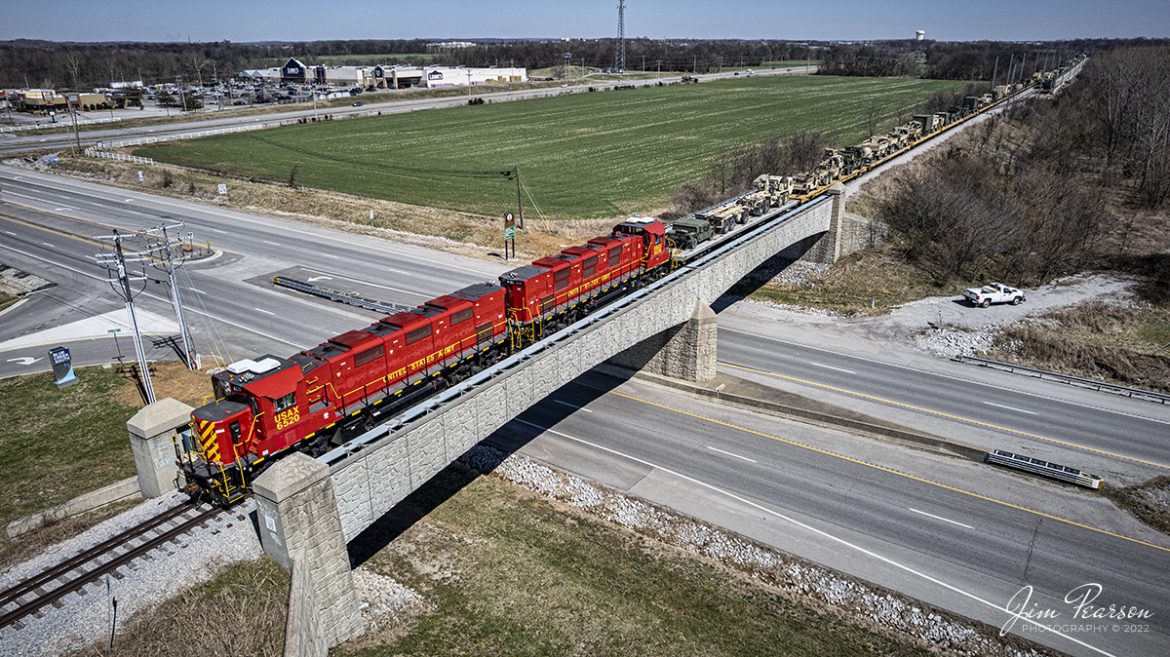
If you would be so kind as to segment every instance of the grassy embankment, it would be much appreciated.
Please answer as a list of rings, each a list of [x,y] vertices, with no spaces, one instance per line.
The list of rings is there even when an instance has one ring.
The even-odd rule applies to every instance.
[[[38,374],[0,380],[0,395],[6,427],[0,434],[0,500],[0,527],[17,518],[63,502],[81,494],[134,475],[135,470],[125,423],[142,407],[136,384],[113,368],[89,367],[77,370],[79,383],[63,390],[56,390],[51,374]],[[159,398],[169,396],[193,404],[200,403],[209,389],[205,373],[189,373],[177,363],[160,363],[155,366],[154,387]],[[12,541],[0,530],[0,553],[21,549],[21,544],[30,541],[43,544],[46,536],[57,534],[47,527]]]
[[[803,130],[822,131],[832,143],[849,144],[865,137],[867,108],[877,102],[883,109],[880,125],[891,124],[936,91],[960,89],[962,83],[907,79],[761,76],[698,84],[570,96],[368,118],[322,125],[301,125],[255,133],[232,135],[140,148],[135,153],[172,163],[281,182],[292,179],[304,185],[378,199],[496,216],[515,205],[515,184],[499,174],[519,163],[525,184],[545,216],[557,219],[613,217],[663,208],[678,183],[698,177],[720,155],[737,146]]]
[[[617,656],[655,654],[688,655],[764,655],[787,657],[822,655],[904,655],[927,654],[910,642],[879,634],[805,599],[784,597],[746,576],[685,555],[666,546],[494,478],[480,477],[437,507],[369,561],[366,567],[395,578],[419,592],[429,604],[411,625],[390,627],[334,649],[341,656],[492,654],[529,655],[601,654]]]

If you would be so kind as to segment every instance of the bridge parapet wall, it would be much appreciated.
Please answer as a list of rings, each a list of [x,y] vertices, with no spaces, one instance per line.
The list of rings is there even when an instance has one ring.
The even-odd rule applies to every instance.
[[[689,272],[565,342],[540,353],[451,404],[335,465],[332,473],[344,539],[349,541],[468,449],[561,386],[622,351],[690,319],[698,302],[709,305],[756,267],[787,246],[832,229],[835,204],[831,196],[810,203],[780,223],[763,230],[746,243]]]

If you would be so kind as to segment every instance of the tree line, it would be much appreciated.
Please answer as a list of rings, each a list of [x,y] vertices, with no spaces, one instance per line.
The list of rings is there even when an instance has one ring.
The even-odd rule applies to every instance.
[[[567,52],[571,63],[604,68],[613,67],[616,47],[615,39],[560,41],[485,41],[468,48],[437,49],[425,40],[359,40],[274,43],[233,43],[228,41],[204,43],[68,43],[26,40],[0,42],[0,87],[38,87],[75,90],[109,86],[110,81],[142,80],[149,84],[174,81],[181,76],[185,81],[208,82],[229,78],[241,70],[277,66],[293,56],[310,65],[319,63],[321,57],[376,54],[401,55],[427,53],[429,61],[442,65],[549,67],[564,64]],[[626,42],[626,69],[712,71],[731,66],[759,66],[768,61],[801,60],[816,56],[818,46],[782,41],[706,40],[663,41],[637,38]]]
[[[946,158],[899,180],[895,191],[882,202],[878,215],[888,224],[906,257],[940,283],[959,278],[1001,277],[1027,284],[1040,283],[1119,256],[1104,249],[1111,237],[1127,243],[1127,227],[1138,211],[1164,208],[1170,195],[1170,47],[1144,47],[1108,51],[1090,59],[1078,80],[1053,101],[1039,100],[1020,105],[1005,116],[973,128],[966,149],[952,149]]]

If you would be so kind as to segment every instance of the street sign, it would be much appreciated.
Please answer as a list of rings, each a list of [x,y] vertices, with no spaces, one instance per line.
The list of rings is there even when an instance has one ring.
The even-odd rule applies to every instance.
[[[513,258],[515,255],[515,218],[512,212],[507,212],[504,218],[504,258],[506,261],[509,257],[509,245],[511,245],[511,251]]]
[[[144,181],[144,172],[140,170],[136,172],[137,181],[142,184]]]
[[[48,353],[56,379],[55,383],[58,388],[64,388],[69,386],[75,384],[78,380],[73,370],[70,351],[67,347],[61,346],[50,349]]]
[[[221,183],[217,185],[218,194],[222,196],[228,194],[228,188],[226,184]]]
[[[507,241],[513,241],[515,238],[515,228],[510,226],[505,228],[504,239]]]

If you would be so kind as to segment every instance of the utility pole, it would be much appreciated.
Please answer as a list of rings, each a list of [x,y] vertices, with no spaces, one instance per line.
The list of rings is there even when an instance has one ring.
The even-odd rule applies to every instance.
[[[697,55],[693,55],[693,63],[692,70],[693,74],[697,74]]]
[[[615,61],[614,68],[616,73],[624,73],[626,66],[625,56],[626,57],[624,30],[624,18],[625,0],[618,0],[618,41],[615,56]]]
[[[176,76],[177,83],[180,96],[180,112],[181,112],[186,110],[184,89],[183,91],[182,76]]]
[[[524,228],[524,217],[521,193],[521,187],[520,172],[518,164],[515,164],[513,170],[517,183],[516,187],[518,210],[519,226],[520,230]]]
[[[155,242],[144,251],[152,255],[154,267],[167,274],[171,295],[171,300],[180,329],[181,349],[183,359],[189,370],[199,369],[198,357],[190,331],[184,317],[179,285],[176,280],[176,270],[185,262],[182,258],[176,263],[174,256],[174,249],[182,244],[181,230],[185,224],[180,224],[163,225],[144,230],[142,234],[154,237]],[[173,238],[169,230],[174,232]]]
[[[78,154],[82,152],[79,136],[79,132],[76,113],[73,109],[71,102],[69,100],[68,96],[66,96],[67,105],[67,109],[71,115],[73,128],[74,128],[76,150],[75,148],[75,154]]]
[[[991,83],[992,91],[994,94],[994,90],[997,77],[999,57],[997,56],[994,62],[993,69],[993,73]]]
[[[113,241],[113,253],[98,254],[95,259],[106,266],[108,271],[114,275],[108,280],[113,288],[116,280],[117,285],[114,289],[124,300],[132,327],[134,348],[139,365],[143,389],[148,404],[152,404],[156,401],[134,307],[133,300],[135,294],[131,287],[131,281],[147,281],[146,276],[130,276],[127,267],[122,245],[123,237],[115,229],[112,236],[100,236],[96,239]],[[142,258],[134,257],[130,262],[141,262]]]

